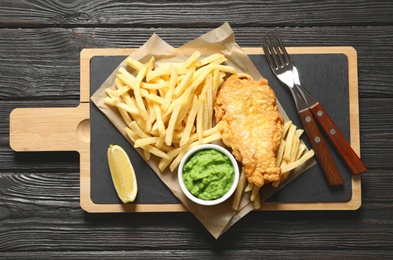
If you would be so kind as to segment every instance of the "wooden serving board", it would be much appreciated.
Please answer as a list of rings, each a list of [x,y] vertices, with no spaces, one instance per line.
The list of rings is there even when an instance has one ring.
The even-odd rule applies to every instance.
[[[132,53],[136,49],[85,49],[81,51],[80,71],[81,93],[79,106],[62,108],[18,108],[12,111],[10,117],[10,146],[16,151],[78,151],[80,155],[80,202],[83,209],[88,212],[178,212],[187,210],[160,180],[143,160],[95,106],[90,103],[90,96],[126,56]],[[358,102],[357,55],[353,47],[293,47],[288,49],[300,69],[302,82],[326,108],[333,119],[350,142],[355,151],[360,154]],[[352,176],[330,146],[331,151],[344,180],[344,186],[339,190],[329,188],[324,180],[318,165],[312,167],[275,194],[264,203],[261,210],[357,210],[361,204],[361,183],[360,176]],[[112,184],[105,156],[108,143],[114,141],[120,143],[129,153],[137,174],[140,189],[135,203],[123,205],[117,197]],[[244,48],[256,66],[269,81],[285,111],[294,123],[301,128],[289,91],[281,87],[269,70],[260,48]],[[302,75],[314,75],[308,77]]]

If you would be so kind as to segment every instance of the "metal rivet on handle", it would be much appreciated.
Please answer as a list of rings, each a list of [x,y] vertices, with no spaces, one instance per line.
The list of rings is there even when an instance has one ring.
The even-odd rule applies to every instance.
[[[317,143],[319,143],[321,139],[320,140],[320,136],[319,138],[318,136],[314,138],[314,141]]]
[[[319,110],[317,113],[318,116],[321,117],[323,116],[323,112]]]
[[[310,121],[311,123],[311,117],[309,116],[308,115],[305,119],[305,121],[309,123]]]
[[[336,131],[335,129],[330,129],[330,131],[329,131],[331,135],[333,135],[337,132]]]

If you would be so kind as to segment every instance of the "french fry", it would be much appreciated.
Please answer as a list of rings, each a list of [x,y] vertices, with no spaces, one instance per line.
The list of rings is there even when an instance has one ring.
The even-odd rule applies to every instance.
[[[255,185],[254,185],[251,192],[250,200],[253,201],[254,201],[256,197],[259,197],[259,192],[261,187],[259,187]]]
[[[214,65],[212,69],[216,70],[220,70],[220,71],[232,74],[236,74],[236,69],[230,66],[222,65]]]
[[[188,116],[186,121],[186,125],[184,131],[183,130],[183,135],[180,140],[180,146],[182,146],[186,144],[189,141],[190,137],[192,128],[193,129],[196,116],[198,107],[198,101],[196,96],[194,96],[190,111],[189,110]]]
[[[170,170],[173,171],[179,164],[182,158],[189,150],[201,144],[199,141],[196,141],[183,148],[180,152],[171,163],[170,166]]]
[[[144,89],[152,89],[157,90],[167,87],[167,83],[164,81],[162,81],[158,83],[151,83],[141,82],[141,87]]]
[[[213,103],[215,103],[215,99],[220,85],[223,83],[224,79],[225,73],[221,73],[219,70],[215,70],[213,73],[212,82],[212,91]]]
[[[203,136],[204,126],[204,122],[203,118],[204,114],[204,109],[205,97],[204,97],[201,95],[198,100],[198,106],[196,120],[196,127],[199,140],[202,140]]]
[[[163,78],[164,80],[168,80],[171,73],[171,66],[160,66],[146,75],[146,82],[150,82],[157,79],[158,78]],[[187,69],[179,67],[175,67],[177,68],[179,73],[181,74],[185,74],[187,71]]]
[[[121,116],[126,124],[127,125],[131,123],[132,122],[132,118],[131,117],[127,111],[119,107],[118,106],[118,110]]]
[[[292,124],[292,121],[288,121],[284,123],[282,130],[282,139],[286,139],[287,133]]]
[[[180,83],[176,86],[176,89],[175,89],[173,94],[177,97],[181,96],[189,87],[192,82],[192,79],[195,72],[195,68],[191,68],[181,79]]]
[[[171,66],[171,76],[169,82],[169,89],[165,94],[164,102],[163,102],[161,107],[163,111],[166,111],[172,100],[175,89],[178,76],[177,73],[177,69],[173,66]]]
[[[182,109],[182,104],[181,102],[177,102],[177,103],[172,114],[169,122],[168,127],[166,131],[165,142],[167,145],[171,145],[172,143],[173,134],[175,130],[175,125],[180,112],[181,107]]]
[[[254,184],[252,183],[247,183],[247,185],[244,191],[245,192],[249,192],[253,190],[254,186]]]
[[[296,160],[297,153],[299,148],[300,142],[300,140],[298,136],[296,135],[294,135],[293,138],[291,150],[290,159],[289,161],[292,162]]]
[[[296,158],[297,161],[303,154],[306,149],[306,145],[302,144],[300,144]]]
[[[292,125],[291,125],[288,130],[288,132],[286,138],[286,145],[283,157],[284,160],[289,161],[291,156],[291,151],[293,139],[294,133],[295,135],[296,126]]]
[[[183,127],[179,124],[186,118],[187,113],[189,112],[189,108],[190,108],[193,101],[193,99],[194,93],[191,91],[187,91],[176,101],[181,102],[181,110],[179,116],[176,121],[176,126],[179,127]]]
[[[209,64],[218,60],[226,59],[224,55],[219,53],[215,53],[217,54],[213,54],[200,60],[198,64],[198,67],[205,66],[203,65]]]
[[[303,164],[308,160],[314,156],[314,152],[312,149],[307,152],[300,158],[296,161],[287,165],[284,167],[282,167],[282,171],[287,172],[292,170],[298,167]]]
[[[181,66],[183,68],[187,69],[196,63],[198,58],[202,55],[201,54],[199,51],[195,51]]]
[[[136,121],[134,121],[130,123],[129,126],[130,129],[134,131],[133,132],[139,136],[139,138],[145,138],[152,137],[149,134],[144,131]]]
[[[148,114],[144,103],[141,95],[140,86],[141,83],[146,74],[147,69],[147,65],[144,65],[138,73],[138,74],[135,81],[134,92],[136,102],[139,112],[143,118],[143,119],[148,120]]]
[[[131,67],[132,68],[136,70],[140,70],[142,68],[143,64],[139,62],[140,61],[134,59],[130,57],[127,57],[125,61],[125,63]]]
[[[134,142],[140,137],[137,134],[128,127],[126,127],[125,130],[127,135],[130,139],[133,143]]]
[[[203,110],[202,121],[203,127],[202,127],[204,130],[209,128],[209,121],[208,123],[209,117],[209,110],[210,110],[207,98],[207,91],[204,91],[202,95],[201,96],[203,95]]]
[[[253,202],[254,206],[254,209],[260,209],[262,205],[260,195],[259,197],[259,193],[258,196],[256,196]]]
[[[304,131],[303,129],[297,129],[295,132],[295,137],[296,135],[299,139],[300,138]]]
[[[125,85],[124,85],[120,87],[116,90],[114,90],[108,89],[107,91],[109,96],[114,97],[118,97],[129,91],[129,87],[128,87]]]
[[[205,118],[206,124],[206,129],[208,129],[212,127],[213,117],[213,93],[213,88],[212,84],[213,77],[212,79],[212,74],[209,74],[206,79],[206,86],[205,84],[206,90],[206,103],[205,107],[206,111],[205,113],[206,119]]]
[[[167,156],[168,154],[169,158],[165,159],[162,158],[159,163],[158,166],[161,171],[164,171],[169,165],[173,160],[182,150],[182,148],[175,148],[168,152],[167,151]]]
[[[147,64],[147,68],[146,75],[152,71],[154,69],[155,65],[155,58],[153,55]],[[143,68],[141,67],[142,68],[138,69],[136,70],[140,70]]]
[[[281,140],[279,148],[277,154],[277,165],[281,165],[281,163],[283,159],[284,150],[286,146],[286,142],[285,140]]]
[[[191,83],[189,88],[195,90],[196,90],[198,86],[200,86],[209,74],[213,69],[213,65],[208,65],[205,67],[203,67],[196,71],[193,76],[192,79],[192,83]]]
[[[155,144],[156,147],[158,148],[162,148],[164,146],[165,140],[165,136],[160,136]]]
[[[202,141],[203,144],[211,143],[213,142],[221,139],[221,133],[219,132],[217,132],[213,134],[203,138]]]
[[[158,104],[154,104],[154,110],[156,115],[156,119],[157,127],[159,134],[160,137],[164,137],[166,133],[165,125],[162,119],[162,115],[161,110]]]
[[[146,145],[149,145],[154,144],[158,141],[159,137],[155,136],[151,137],[149,137],[137,139],[134,144],[134,147],[142,147]]]
[[[236,189],[235,192],[232,204],[232,209],[235,210],[239,210],[240,203],[246,186],[247,184],[247,179],[245,175],[244,171],[241,171],[238,184]]]
[[[137,114],[139,112],[137,108],[121,102],[118,100],[111,98],[107,97],[104,99],[104,103],[108,105],[115,106],[118,108],[128,112],[132,114]]]
[[[148,151],[148,152],[153,154],[161,158],[165,159],[169,159],[170,157],[163,151],[159,149],[154,146],[150,145],[147,145],[143,146],[144,151]]]

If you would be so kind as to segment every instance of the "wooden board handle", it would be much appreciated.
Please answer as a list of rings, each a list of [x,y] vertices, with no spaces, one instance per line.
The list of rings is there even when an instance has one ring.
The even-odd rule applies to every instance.
[[[80,151],[86,147],[90,142],[89,103],[82,103],[77,107],[45,108],[17,108],[12,111],[10,115],[10,145],[13,150],[18,151]]]

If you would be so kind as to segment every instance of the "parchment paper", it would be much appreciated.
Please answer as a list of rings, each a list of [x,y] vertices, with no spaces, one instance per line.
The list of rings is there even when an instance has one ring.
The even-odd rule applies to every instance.
[[[161,39],[158,35],[154,34],[151,37],[144,45],[129,56],[144,63],[149,61],[152,56],[155,56],[157,62],[179,62],[184,61],[193,53],[197,50],[201,52],[203,57],[216,53],[221,53],[225,55],[227,59],[226,64],[235,67],[238,73],[246,73],[252,76],[256,80],[262,76],[244,51],[236,44],[234,32],[227,22],[221,26],[189,42],[178,48],[174,48]],[[161,172],[158,168],[159,159],[152,155],[152,159],[147,162],[178,199],[197,217],[212,235],[217,238],[248,213],[253,210],[253,204],[249,199],[249,193],[243,196],[239,210],[234,212],[231,207],[232,203],[231,199],[221,204],[214,206],[201,206],[194,203],[187,198],[182,192],[178,183],[177,174],[177,169],[171,173],[168,168],[165,172]],[[116,76],[118,67],[113,72],[101,86],[92,96],[91,98],[94,103],[108,118],[132,145],[124,130],[126,126],[117,110],[104,104],[104,99],[106,96],[105,89],[109,87],[114,89],[114,80]],[[316,162],[311,162],[306,165],[293,171],[288,179],[277,188],[273,188],[268,185],[262,188],[261,196],[261,200],[264,201],[288,183],[314,164]],[[279,103],[279,109],[285,121],[289,119]],[[139,147],[136,151],[143,156],[143,152]],[[124,60],[119,66],[126,67]]]

